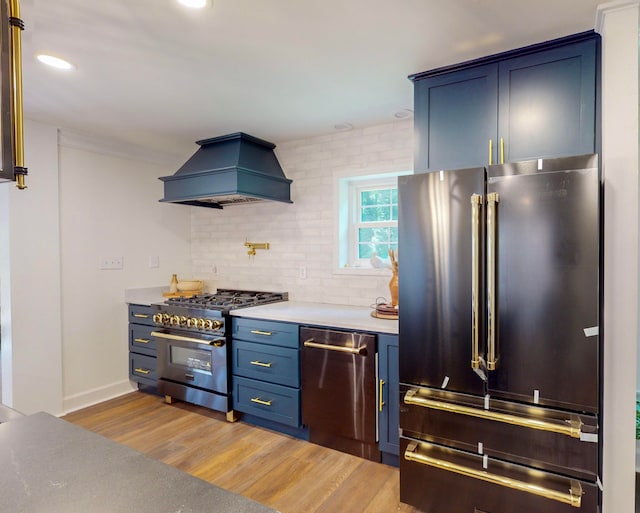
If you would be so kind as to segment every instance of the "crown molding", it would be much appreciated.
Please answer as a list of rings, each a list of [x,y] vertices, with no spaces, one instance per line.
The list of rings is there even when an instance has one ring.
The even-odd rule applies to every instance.
[[[127,159],[137,160],[172,167],[179,166],[185,159],[184,155],[179,155],[160,150],[133,144],[90,133],[61,128],[58,131],[58,142],[59,146],[83,150],[96,153],[110,155]]]
[[[604,27],[605,16],[611,13],[628,9],[635,7],[636,9],[640,4],[640,0],[616,0],[598,5],[596,10],[595,31],[601,35]]]

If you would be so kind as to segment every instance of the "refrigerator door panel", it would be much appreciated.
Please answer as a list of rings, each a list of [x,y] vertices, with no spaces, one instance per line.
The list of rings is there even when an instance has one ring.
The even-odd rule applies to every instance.
[[[530,512],[561,513],[598,513],[599,490],[594,483],[571,479],[468,453],[402,437],[401,441],[400,478],[400,500],[429,513],[499,513]]]
[[[598,471],[598,430],[596,417],[496,400],[486,400],[482,397],[459,394],[438,390],[402,385],[400,391],[400,419],[403,435],[471,452],[478,453],[551,472],[568,475],[575,478],[595,481]]]
[[[490,167],[487,195],[497,194],[496,249],[496,308],[491,314],[496,318],[497,362],[495,370],[489,372],[489,392],[492,397],[594,413],[598,412],[599,384],[599,303],[599,182],[596,155],[576,158],[543,160]]]
[[[485,168],[476,168],[398,177],[399,203],[399,287],[400,381],[474,394],[484,394],[484,381],[472,370],[473,350],[472,310],[474,305],[477,316],[476,333],[480,334],[476,342],[479,352],[484,352],[482,315],[484,298],[481,289],[484,224],[481,219],[485,184]],[[476,261],[476,288],[472,287],[472,249],[475,242],[478,255]],[[477,215],[473,217],[472,196],[475,201]],[[474,289],[477,293],[473,306],[472,299]]]

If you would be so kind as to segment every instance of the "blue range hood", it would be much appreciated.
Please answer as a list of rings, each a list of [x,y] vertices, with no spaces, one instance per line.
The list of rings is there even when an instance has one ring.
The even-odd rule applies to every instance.
[[[168,202],[222,209],[224,205],[239,204],[260,201],[276,201],[290,203],[290,185],[292,181],[287,179],[273,151],[275,145],[271,143],[238,131],[238,133],[202,140],[196,142],[200,147],[192,157],[173,175],[158,178],[164,182],[164,197],[160,202]]]

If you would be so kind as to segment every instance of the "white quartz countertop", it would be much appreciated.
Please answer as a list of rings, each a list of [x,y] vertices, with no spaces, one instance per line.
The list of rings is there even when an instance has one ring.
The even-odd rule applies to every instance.
[[[163,295],[163,292],[168,292],[168,287],[149,287],[147,288],[143,288],[129,289],[125,290],[125,303],[130,304],[146,305],[147,306],[153,303],[163,303],[166,299]]]
[[[256,319],[289,322],[300,324],[331,327],[394,334],[398,334],[398,321],[374,318],[371,315],[372,309],[368,307],[296,301],[286,301],[259,306],[232,310],[231,315]]]

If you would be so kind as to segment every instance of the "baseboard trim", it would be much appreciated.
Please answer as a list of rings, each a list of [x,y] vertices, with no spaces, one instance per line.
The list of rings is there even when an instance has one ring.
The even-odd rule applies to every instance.
[[[122,381],[99,387],[77,394],[65,397],[63,400],[63,411],[67,414],[128,393],[137,390],[137,386],[129,380]]]

